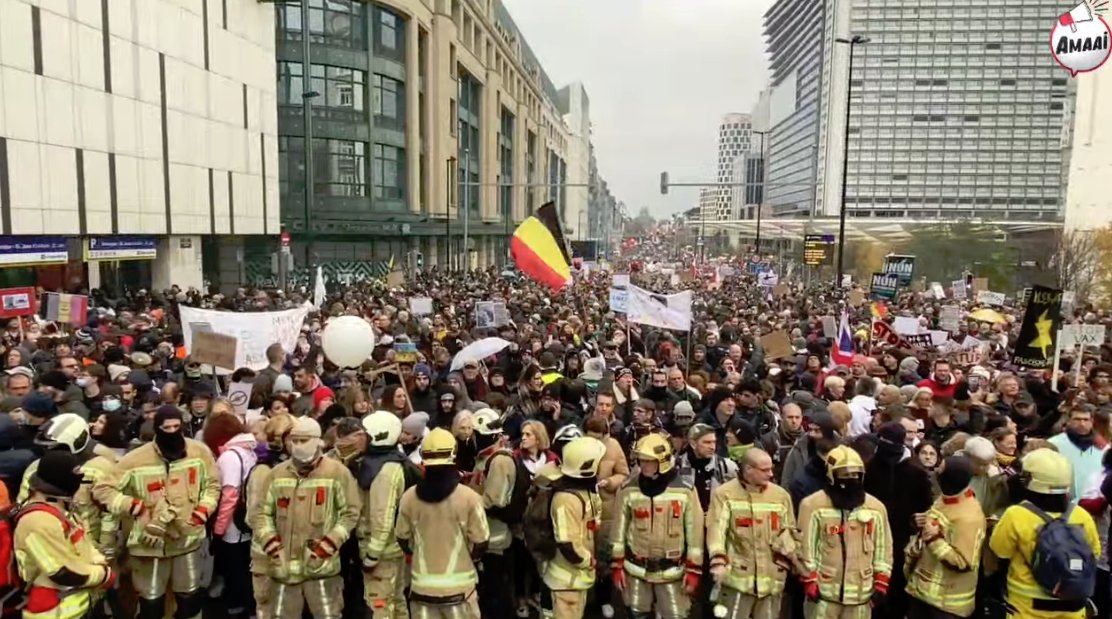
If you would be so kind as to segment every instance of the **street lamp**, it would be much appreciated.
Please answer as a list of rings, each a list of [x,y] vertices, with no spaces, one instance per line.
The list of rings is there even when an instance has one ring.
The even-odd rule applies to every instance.
[[[836,37],[835,42],[849,45],[845,115],[843,155],[844,157],[842,175],[841,200],[839,219],[839,239],[837,261],[837,278],[835,282],[835,287],[841,287],[844,271],[844,261],[845,230],[847,210],[847,191],[849,156],[849,141],[850,115],[853,83],[852,76],[854,52],[854,46],[868,43],[870,39],[860,35],[855,35],[850,38]]]

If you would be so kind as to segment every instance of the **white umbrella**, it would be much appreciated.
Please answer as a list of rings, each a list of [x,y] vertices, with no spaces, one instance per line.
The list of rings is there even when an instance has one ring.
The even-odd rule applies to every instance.
[[[489,337],[474,342],[466,346],[457,353],[453,359],[450,368],[451,372],[461,369],[466,361],[479,361],[495,354],[510,346],[511,342],[498,337]]]

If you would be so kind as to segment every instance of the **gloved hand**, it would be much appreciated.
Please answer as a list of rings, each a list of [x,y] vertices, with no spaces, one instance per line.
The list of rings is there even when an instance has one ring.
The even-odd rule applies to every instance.
[[[624,569],[624,560],[616,560],[611,567],[611,578],[614,586],[619,592],[624,592],[627,584]]]
[[[115,588],[117,578],[115,573],[109,566],[104,566],[105,571],[105,575],[100,587],[101,589],[108,590]]]
[[[819,588],[817,582],[817,574],[812,573],[811,575],[802,579],[803,588],[806,599],[812,601],[817,601],[819,598]]]
[[[312,544],[311,549],[312,553],[318,558],[324,560],[330,559],[332,557],[336,554],[337,550],[336,546],[327,538],[321,538]]]
[[[155,547],[159,547],[163,546],[166,533],[167,532],[166,525],[158,520],[150,520],[143,528],[140,534],[140,541],[145,545]]]
[[[874,608],[882,607],[886,603],[889,584],[889,577],[885,574],[876,574],[874,577],[874,591],[870,601],[871,606]]]
[[[685,591],[690,595],[694,595],[698,590],[702,573],[694,569],[688,568],[685,574],[684,583]]]
[[[722,582],[727,572],[727,566],[722,563],[712,563],[710,567],[710,573],[715,584],[717,584]]]
[[[205,525],[209,516],[208,510],[205,508],[200,506],[192,511],[190,521],[193,526],[200,527]]]
[[[137,499],[133,499],[130,507],[129,512],[131,516],[136,518],[140,516],[143,512],[145,508],[143,503]]]
[[[362,565],[362,569],[364,573],[371,573],[378,564],[380,562],[376,559],[370,558],[363,558]]]
[[[282,548],[282,542],[280,537],[276,535],[264,543],[263,549],[266,554],[273,559],[279,558]]]

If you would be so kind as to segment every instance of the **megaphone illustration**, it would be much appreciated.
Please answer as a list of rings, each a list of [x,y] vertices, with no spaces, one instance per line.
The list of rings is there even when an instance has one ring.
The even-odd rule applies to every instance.
[[[1072,32],[1077,32],[1076,24],[1083,22],[1091,22],[1094,18],[1091,10],[1087,2],[1083,1],[1068,12],[1060,15],[1059,22],[1061,26],[1069,26]]]

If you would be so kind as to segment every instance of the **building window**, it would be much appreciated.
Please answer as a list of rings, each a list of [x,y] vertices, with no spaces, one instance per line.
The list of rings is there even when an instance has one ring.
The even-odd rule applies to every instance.
[[[404,18],[393,12],[382,7],[375,7],[375,51],[379,54],[399,60],[404,60],[404,34],[405,22]]]
[[[366,174],[365,143],[345,140],[325,139],[313,139],[314,195],[357,197],[366,195]],[[280,190],[285,193],[304,191],[305,179],[304,156],[304,139],[299,137],[279,136],[279,158]]]
[[[399,129],[404,128],[405,113],[404,92],[404,84],[392,78],[376,74],[373,77],[373,108],[376,124],[392,126]]]
[[[512,209],[514,186],[514,151],[513,146],[515,118],[509,111],[503,108],[501,112],[501,122],[499,138],[500,179],[499,194],[499,206],[500,216],[512,220]]]
[[[311,79],[310,90],[317,92],[320,96],[314,100],[314,105],[348,110],[363,111],[365,104],[365,75],[363,71],[347,68],[313,64],[311,68]],[[281,61],[278,63],[278,88],[279,104],[301,106],[304,89],[303,82],[303,68],[301,63]]]
[[[353,49],[365,48],[364,25],[366,21],[365,4],[358,0],[309,0],[309,29],[312,42],[330,46]],[[276,20],[279,36],[289,41],[302,41],[302,17],[300,4],[276,4]]]
[[[405,175],[405,149],[381,144],[373,144],[373,170],[374,198],[395,199],[404,199]]]
[[[480,204],[481,194],[479,184],[479,174],[481,159],[480,133],[481,129],[481,84],[473,77],[461,70],[458,82],[458,152],[457,157],[459,165],[460,193],[461,200],[466,199],[466,207],[473,211],[481,212]]]

